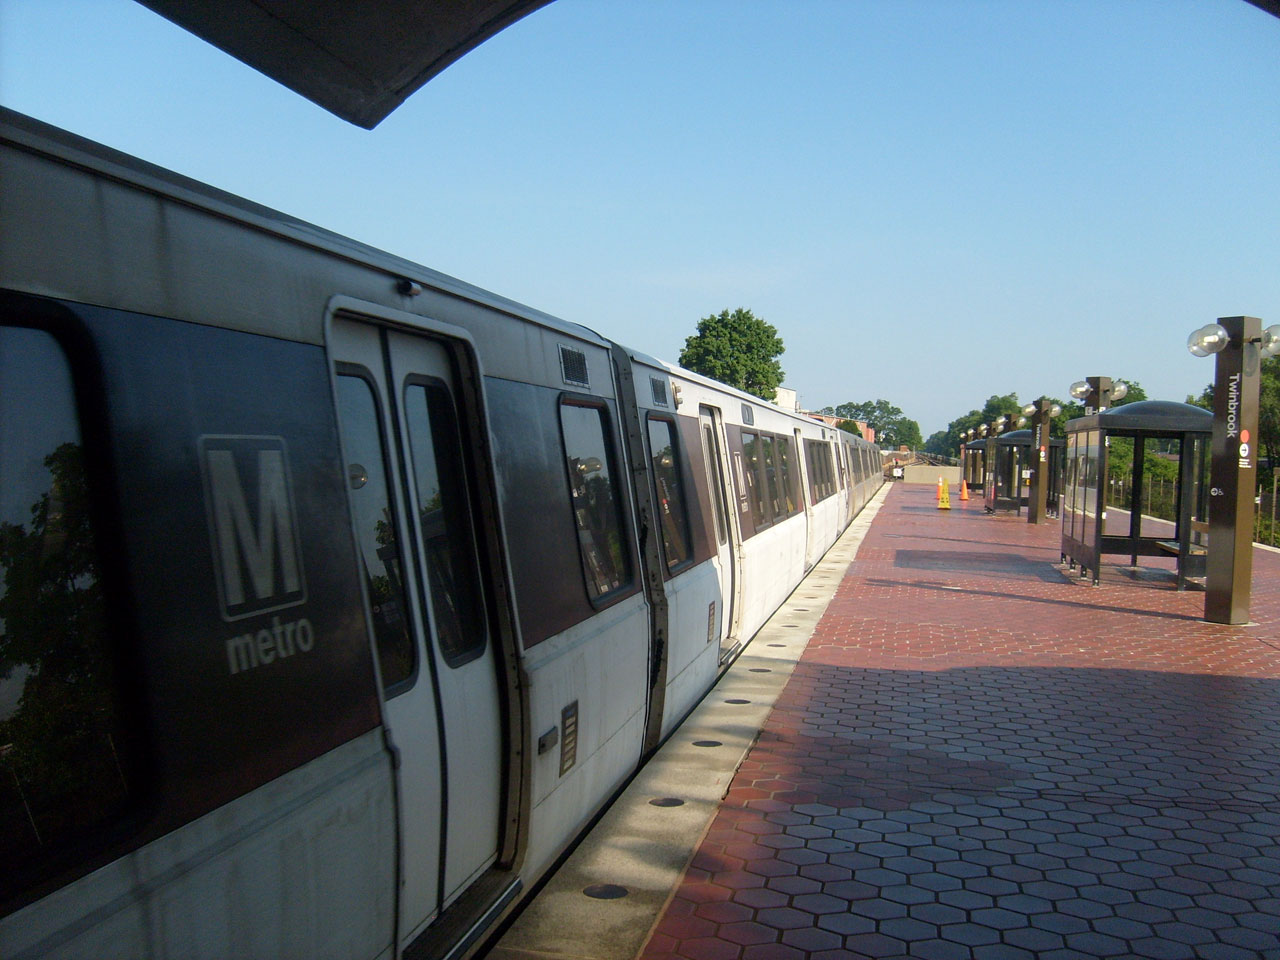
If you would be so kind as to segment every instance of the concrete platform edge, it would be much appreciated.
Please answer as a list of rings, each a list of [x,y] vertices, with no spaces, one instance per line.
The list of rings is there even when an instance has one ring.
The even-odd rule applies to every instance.
[[[495,960],[630,960],[642,951],[656,923],[678,887],[727,790],[799,660],[892,485],[886,484],[755,636],[722,678],[659,750],[487,955]],[[611,900],[591,899],[581,891],[600,882],[626,887],[627,896]],[[681,799],[681,806],[657,807],[648,801],[666,796]],[[719,747],[695,747],[696,741],[719,741]],[[731,705],[727,700],[750,701]]]

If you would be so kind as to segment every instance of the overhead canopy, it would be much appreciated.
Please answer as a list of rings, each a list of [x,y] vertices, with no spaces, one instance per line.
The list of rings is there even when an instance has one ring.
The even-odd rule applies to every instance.
[[[1174,401],[1147,400],[1116,406],[1099,413],[1069,421],[1065,427],[1068,433],[1101,428],[1113,433],[1128,432],[1148,433],[1154,435],[1160,433],[1210,433],[1214,415],[1209,411],[1193,405]]]
[[[147,7],[342,118],[371,129],[425,83],[475,47],[550,0],[138,0]],[[1247,0],[1264,11],[1280,17],[1280,0]]]
[[[138,0],[147,7],[346,120],[371,129],[427,81],[475,47],[550,0]]]

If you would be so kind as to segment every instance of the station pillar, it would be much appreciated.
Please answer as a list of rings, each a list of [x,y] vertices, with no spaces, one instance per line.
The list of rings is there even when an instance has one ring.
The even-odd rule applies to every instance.
[[[1028,523],[1037,524],[1044,522],[1047,516],[1048,489],[1051,483],[1049,454],[1051,401],[1044,397],[1034,402],[1035,409],[1030,418],[1032,440],[1029,452],[1029,464],[1031,475],[1028,502]]]
[[[1218,322],[1228,335],[1227,345],[1217,353],[1214,387],[1214,415],[1212,428],[1205,620],[1225,624],[1249,623],[1253,543],[1254,502],[1257,479],[1257,434],[1259,407],[1261,320],[1250,317],[1219,318]]]

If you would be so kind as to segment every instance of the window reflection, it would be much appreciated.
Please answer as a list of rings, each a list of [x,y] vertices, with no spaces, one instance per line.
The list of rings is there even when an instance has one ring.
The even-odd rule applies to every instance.
[[[359,375],[340,375],[337,379],[338,415],[348,462],[349,498],[356,528],[357,547],[370,604],[383,685],[389,687],[408,678],[414,669],[414,653],[403,581],[403,568],[386,473],[386,461],[379,415],[371,385]]]
[[[90,523],[88,489],[70,371],[58,345],[48,333],[5,327],[0,330],[0,632],[0,863],[7,865],[0,880],[0,894],[22,876],[21,869],[39,862],[42,853],[84,834],[122,813],[136,789],[132,776],[137,749],[121,723],[122,706],[113,675],[95,543]]]
[[[790,438],[781,437],[776,440],[780,482],[786,515],[790,516],[796,511],[795,492],[795,483],[791,471],[792,442]]]
[[[761,447],[761,461],[764,472],[764,491],[766,495],[767,512],[771,521],[776,520],[782,513],[780,507],[778,487],[778,470],[775,451],[775,439],[770,435],[762,434],[760,439]]]
[[[756,528],[762,527],[766,521],[764,503],[764,497],[759,479],[761,468],[760,440],[756,433],[743,431],[742,435],[743,453],[745,464],[745,479],[753,517],[753,522]]]
[[[680,478],[675,423],[666,420],[652,419],[648,423],[652,466],[666,563],[669,569],[674,568],[690,558],[686,501]]]
[[[612,460],[606,439],[605,408],[563,402],[560,411],[572,504],[589,596],[594,600],[628,585],[631,580],[629,552],[625,544],[619,491],[612,473]]]
[[[713,513],[715,530],[718,543],[723,544],[727,542],[727,524],[723,485],[721,479],[721,467],[718,448],[712,426],[708,424],[703,424],[703,446],[704,462],[714,507]]]
[[[443,658],[452,666],[459,666],[482,653],[486,642],[486,623],[465,477],[460,459],[461,443],[452,397],[443,383],[412,383],[405,390],[405,408],[430,596],[433,625]]]

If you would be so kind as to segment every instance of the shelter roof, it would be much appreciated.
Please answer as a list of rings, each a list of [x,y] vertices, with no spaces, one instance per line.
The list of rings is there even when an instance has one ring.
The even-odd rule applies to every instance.
[[[1116,406],[1097,414],[1069,421],[1065,427],[1068,433],[1086,429],[1105,429],[1110,432],[1143,433],[1211,433],[1213,416],[1210,411],[1190,404],[1171,401],[1147,400]]]

